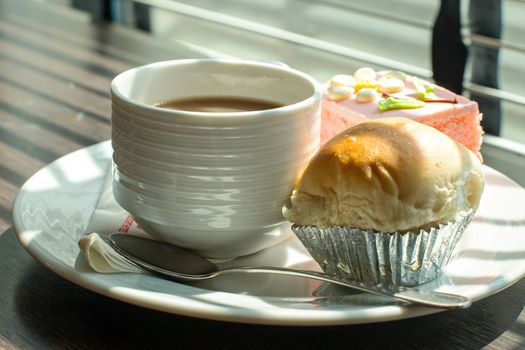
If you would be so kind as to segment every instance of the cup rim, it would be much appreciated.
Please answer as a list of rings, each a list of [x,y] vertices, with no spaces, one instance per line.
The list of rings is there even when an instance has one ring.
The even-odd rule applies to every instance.
[[[112,96],[116,96],[130,106],[134,106],[152,112],[168,116],[173,115],[206,119],[212,117],[233,118],[244,117],[256,117],[269,112],[292,112],[312,104],[317,100],[321,101],[322,93],[321,85],[312,77],[307,74],[300,71],[281,64],[250,60],[227,58],[198,58],[196,59],[182,59],[161,61],[147,64],[135,67],[122,72],[113,78],[110,90]],[[301,78],[310,83],[313,89],[313,93],[307,98],[292,104],[270,109],[257,111],[229,112],[198,112],[168,109],[159,107],[134,100],[123,94],[118,87],[119,82],[126,76],[139,70],[151,67],[191,64],[191,63],[210,64],[224,64],[237,65],[239,64],[251,66],[265,67],[274,70],[293,74]]]

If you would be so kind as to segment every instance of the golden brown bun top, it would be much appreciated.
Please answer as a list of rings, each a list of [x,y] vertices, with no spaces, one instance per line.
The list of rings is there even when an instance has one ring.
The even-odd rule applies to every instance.
[[[337,226],[346,226],[390,232],[397,231],[417,230],[453,220],[457,214],[478,207],[484,183],[481,163],[471,151],[434,128],[405,118],[383,118],[359,124],[336,136],[321,148],[309,164],[292,196],[290,206],[283,208],[283,213],[288,220],[299,225],[313,225],[322,227]]]

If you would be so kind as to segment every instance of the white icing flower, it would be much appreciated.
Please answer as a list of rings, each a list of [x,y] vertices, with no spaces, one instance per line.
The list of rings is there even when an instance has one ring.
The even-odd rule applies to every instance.
[[[328,90],[328,95],[330,99],[336,101],[340,101],[346,99],[347,99],[355,92],[354,88],[347,86],[338,86]]]
[[[405,88],[405,85],[403,81],[399,79],[395,78],[383,78],[378,81],[378,91],[382,93],[386,93],[388,94],[400,92]]]
[[[356,95],[356,101],[359,103],[366,103],[375,101],[375,100],[378,96],[377,92],[374,89],[370,88],[362,88]]]
[[[356,81],[353,76],[344,74],[337,74],[339,75],[335,75],[331,78],[330,83],[331,88],[334,88],[340,86],[346,86],[353,87],[356,85]]]
[[[367,67],[364,67],[357,69],[354,74],[354,78],[358,81],[372,81],[376,79],[376,73],[374,69]]]

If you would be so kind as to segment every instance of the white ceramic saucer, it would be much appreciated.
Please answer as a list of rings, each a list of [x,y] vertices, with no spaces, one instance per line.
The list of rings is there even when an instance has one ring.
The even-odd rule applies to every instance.
[[[89,269],[80,255],[77,241],[87,227],[99,196],[111,161],[110,142],[104,142],[67,155],[45,167],[28,180],[19,193],[13,209],[15,227],[21,244],[41,263],[64,278],[93,291],[126,302],[161,311],[202,318],[250,323],[282,325],[326,325],[367,323],[396,320],[434,313],[435,309],[401,304],[390,299],[351,291],[301,278],[257,275],[232,275],[190,286],[169,281],[145,274],[98,274]],[[420,287],[461,294],[479,300],[504,289],[525,276],[525,190],[495,170],[485,167],[487,185],[479,211],[458,247],[455,257],[439,280]],[[309,269],[319,269],[297,240],[292,238],[277,246],[252,256],[243,258],[241,263],[288,266]]]

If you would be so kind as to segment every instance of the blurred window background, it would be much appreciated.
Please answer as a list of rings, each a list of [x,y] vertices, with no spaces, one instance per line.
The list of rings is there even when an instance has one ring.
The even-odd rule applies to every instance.
[[[339,73],[353,73],[355,69],[365,65],[377,69],[397,69],[440,83],[477,101],[484,116],[485,138],[483,152],[488,164],[502,171],[512,168],[513,178],[525,184],[525,38],[525,0],[357,0],[132,0],[42,0],[60,6],[71,6],[86,12],[95,20],[104,19],[141,29],[166,40],[167,45],[174,40],[211,56],[232,56],[247,59],[281,61],[313,76],[322,82]]]

